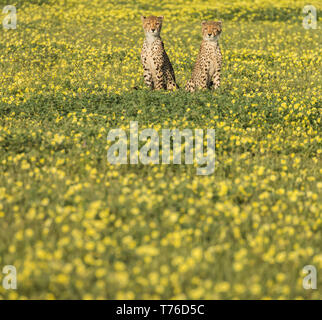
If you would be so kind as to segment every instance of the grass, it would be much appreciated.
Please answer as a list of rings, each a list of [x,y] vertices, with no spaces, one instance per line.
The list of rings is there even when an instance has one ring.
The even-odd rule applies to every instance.
[[[0,299],[256,299],[321,299],[321,277],[319,271],[322,267],[321,238],[322,225],[321,112],[321,25],[316,31],[302,28],[302,9],[305,4],[300,1],[225,1],[211,5],[204,1],[165,1],[151,6],[145,1],[47,1],[17,2],[18,25],[16,30],[0,30],[0,215],[0,270],[6,265],[17,266],[18,290],[4,290],[0,285]],[[216,170],[212,176],[197,176],[192,165],[110,165],[106,160],[108,130],[116,127],[128,130],[131,119],[138,121],[140,130],[149,126],[159,131],[164,128],[216,128]],[[162,35],[179,84],[182,88],[189,77],[201,41],[200,22],[205,19],[223,19],[223,33],[220,42],[224,58],[222,86],[214,92],[205,91],[191,94],[181,89],[175,92],[152,92],[144,87],[139,53],[143,37],[140,14],[163,14],[165,18]],[[303,290],[303,267],[310,264],[318,268],[317,290]]]

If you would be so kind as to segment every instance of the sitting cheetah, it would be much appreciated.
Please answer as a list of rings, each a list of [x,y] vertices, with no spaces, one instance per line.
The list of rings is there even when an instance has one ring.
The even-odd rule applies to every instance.
[[[143,28],[146,36],[141,53],[141,59],[144,70],[144,80],[147,86],[148,86],[152,89],[160,90],[161,89],[173,90],[178,87],[176,83],[174,71],[167,54],[165,51],[163,42],[161,39],[160,34],[162,25],[163,17],[150,16],[146,17],[142,16]]]
[[[202,21],[202,32],[203,40],[201,44],[198,56],[192,74],[191,78],[186,85],[185,89],[190,92],[193,92],[198,89],[203,89],[209,88],[217,89],[220,85],[220,76],[222,61],[222,57],[220,49],[218,42],[219,37],[222,31],[221,22],[210,22]]]

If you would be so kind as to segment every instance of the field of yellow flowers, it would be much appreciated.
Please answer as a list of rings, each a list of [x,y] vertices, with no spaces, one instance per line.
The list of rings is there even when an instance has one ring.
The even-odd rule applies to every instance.
[[[322,179],[321,155],[322,23],[318,20],[318,29],[304,29],[302,25],[304,1],[294,0],[221,0],[169,0],[152,2],[145,0],[15,0],[18,21],[16,30],[0,30],[0,282],[4,276],[1,272],[4,265],[14,265],[18,271],[17,290],[5,290],[0,283],[0,299],[301,299],[322,299]],[[216,128],[216,169],[213,175],[197,176],[192,165],[110,165],[107,161],[107,133],[113,127],[128,129],[131,120],[138,120],[140,128]],[[143,84],[140,56],[143,33],[140,19],[140,15],[165,15],[162,36],[180,87],[188,80],[200,43],[201,20],[223,20],[223,31],[220,42],[224,59],[221,88],[214,92],[185,93],[182,89],[172,93],[148,91]],[[304,265],[314,265],[318,273],[317,290],[305,290],[302,285]],[[310,1],[321,13],[321,1]],[[0,13],[7,2],[0,0]]]

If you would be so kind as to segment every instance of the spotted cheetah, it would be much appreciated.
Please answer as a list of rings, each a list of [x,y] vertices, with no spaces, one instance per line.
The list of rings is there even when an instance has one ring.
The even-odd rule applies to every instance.
[[[222,61],[222,57],[218,41],[220,35],[222,30],[222,22],[210,22],[202,21],[202,32],[203,40],[201,44],[199,52],[192,74],[191,78],[186,85],[185,89],[190,92],[200,89],[217,89],[220,85],[220,76]]]
[[[144,80],[147,86],[152,89],[161,90],[159,89],[173,90],[177,88],[174,71],[167,54],[165,51],[163,42],[160,36],[161,29],[163,20],[163,16],[158,17],[154,16],[147,17],[143,16],[141,18],[143,25],[144,32],[146,37],[144,41],[141,53],[141,59],[144,71]]]

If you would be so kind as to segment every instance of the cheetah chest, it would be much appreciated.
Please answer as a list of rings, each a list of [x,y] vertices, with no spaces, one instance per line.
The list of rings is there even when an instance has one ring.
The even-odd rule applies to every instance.
[[[216,71],[218,63],[217,59],[217,55],[216,48],[214,45],[211,45],[207,46],[205,54],[207,63],[207,75],[210,80]]]
[[[153,79],[155,79],[156,75],[156,69],[154,60],[155,58],[153,60],[153,53],[151,49],[149,51],[148,49],[147,56],[147,63],[149,67],[149,69],[152,75]]]
[[[160,62],[158,58],[158,53],[160,50],[157,45],[156,45],[150,44],[152,45],[147,45],[146,55],[147,63],[148,65],[153,78],[154,79],[156,79],[156,69],[158,65]]]

